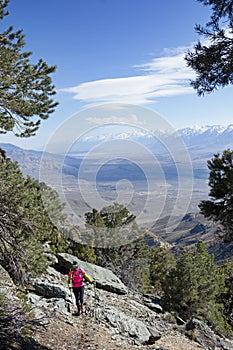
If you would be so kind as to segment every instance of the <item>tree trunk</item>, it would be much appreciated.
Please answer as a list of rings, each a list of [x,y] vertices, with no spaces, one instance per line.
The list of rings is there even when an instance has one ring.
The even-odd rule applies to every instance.
[[[26,272],[22,271],[22,268],[21,270],[20,266],[14,258],[9,252],[8,254],[4,254],[4,258],[0,260],[1,266],[6,270],[13,281],[16,285],[22,285],[28,282],[28,277]]]

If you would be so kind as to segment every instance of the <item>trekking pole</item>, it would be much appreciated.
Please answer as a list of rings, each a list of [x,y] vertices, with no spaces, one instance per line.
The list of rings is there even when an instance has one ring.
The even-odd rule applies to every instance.
[[[95,321],[97,319],[96,314],[96,303],[97,299],[96,286],[96,282],[95,281],[93,282],[94,288],[94,310],[93,314]]]
[[[69,288],[70,294],[70,301],[68,309],[69,312],[71,312],[71,307],[74,303],[73,295],[72,290],[72,288]]]
[[[69,288],[70,292],[71,303],[72,302],[73,304],[73,297],[72,288]]]

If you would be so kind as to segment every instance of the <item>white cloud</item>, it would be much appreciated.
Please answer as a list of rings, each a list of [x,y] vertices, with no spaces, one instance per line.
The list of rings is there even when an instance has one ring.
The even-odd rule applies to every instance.
[[[103,118],[94,117],[90,117],[86,119],[86,120],[92,124],[98,125],[109,124],[117,124],[117,125],[121,124],[126,125],[131,124],[135,125],[139,125],[143,124],[141,122],[136,115],[132,114],[133,115],[127,116],[127,121],[124,117],[114,116],[115,115],[108,117]]]
[[[184,58],[187,48],[182,47],[168,52],[168,49],[164,57],[155,58],[148,63],[135,67],[138,71],[137,75],[129,77],[105,79],[83,83],[73,87],[61,89],[61,91],[74,94],[74,98],[85,103],[120,103],[143,104],[147,104],[155,101],[158,97],[180,95],[194,93],[194,92],[189,83],[195,76],[193,71],[187,67]]]

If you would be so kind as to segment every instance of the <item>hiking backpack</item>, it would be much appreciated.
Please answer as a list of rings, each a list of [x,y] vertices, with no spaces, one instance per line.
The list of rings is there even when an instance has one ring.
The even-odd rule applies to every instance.
[[[74,271],[72,275],[72,281],[75,285],[76,284],[82,283],[83,279],[84,271],[82,269],[78,269]]]

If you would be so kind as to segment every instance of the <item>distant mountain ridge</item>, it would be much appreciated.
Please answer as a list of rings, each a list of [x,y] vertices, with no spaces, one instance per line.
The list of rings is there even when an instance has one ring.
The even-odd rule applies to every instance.
[[[183,140],[187,146],[195,145],[206,144],[207,142],[211,144],[217,144],[226,145],[231,144],[233,148],[233,124],[231,124],[227,126],[218,125],[208,126],[202,127],[186,128],[179,130],[178,129],[178,133]]]
[[[49,167],[57,171],[62,167],[62,172],[72,176],[76,176],[81,162],[86,153],[95,146],[105,141],[116,140],[131,140],[143,145],[145,150],[147,149],[156,155],[163,168],[175,166],[173,157],[168,157],[169,150],[165,147],[168,143],[171,150],[174,140],[174,145],[178,136],[182,139],[187,150],[189,152],[192,164],[194,170],[203,171],[207,172],[207,161],[216,153],[220,153],[225,149],[233,149],[233,124],[226,126],[218,125],[187,128],[183,128],[172,134],[166,133],[160,134],[160,131],[153,132],[154,134],[140,130],[130,130],[113,134],[109,133],[93,136],[88,136],[78,140],[74,147],[66,157],[58,154],[50,154],[51,160]],[[24,174],[32,176],[38,179],[38,174],[43,151],[26,150],[8,143],[0,143],[0,147],[6,150],[8,156],[13,160],[18,162]],[[111,143],[106,146],[107,152],[114,144],[115,149],[112,157],[113,161],[103,164],[102,170],[104,170],[103,176],[103,180],[109,179],[109,174],[117,175],[112,171],[114,163],[119,165],[119,161],[121,156],[121,152],[125,147],[119,148],[119,155],[117,160],[115,156],[118,150],[118,143]],[[132,167],[132,174],[136,174],[134,165],[123,161],[123,166],[118,166],[117,171],[119,172],[127,167],[129,174]],[[133,142],[131,152],[134,152]],[[121,158],[124,160],[124,153]],[[122,172],[122,177],[125,175]],[[121,177],[120,174],[117,178]],[[122,165],[122,160],[120,163]]]
[[[154,130],[156,131],[145,131],[142,129],[137,130],[127,130],[123,132],[111,133],[107,132],[100,135],[88,135],[81,138],[82,141],[100,141],[112,139],[120,139],[139,138],[144,137],[151,138],[157,135],[166,137],[171,135],[174,133],[170,130],[168,131]],[[174,132],[183,138],[188,137],[186,136],[193,137],[207,135],[217,136],[231,134],[232,136],[233,128],[233,123],[226,126],[222,125],[213,125],[197,126],[189,127],[178,129]]]
[[[0,147],[6,151],[6,156],[12,160],[18,162],[19,165],[24,175],[34,177],[35,179],[39,179],[39,174],[42,156],[44,155],[42,151],[23,149],[19,147],[12,144],[6,143],[0,143]],[[48,154],[46,158],[48,158],[48,172],[53,172],[55,173],[62,170],[65,174],[72,174],[76,172],[81,162],[75,158],[67,156],[65,158],[61,155],[57,154]]]
[[[230,124],[226,126],[222,125],[212,125],[198,126],[188,127],[177,130],[177,131],[180,135],[185,134],[202,134],[207,132],[210,133],[221,134],[224,132],[231,132],[233,129],[233,124]]]
[[[129,140],[141,143],[149,148],[156,148],[159,152],[158,145],[159,143],[174,142],[179,136],[183,141],[185,145],[188,149],[194,146],[200,149],[208,149],[210,148],[217,151],[222,151],[225,147],[228,148],[233,147],[233,124],[225,126],[221,125],[211,125],[190,127],[179,129],[173,132],[171,130],[165,131],[157,130],[147,131],[142,129],[136,130],[127,130],[115,132],[104,132],[98,135],[88,135],[81,137],[73,147],[71,153],[79,152],[87,152],[94,147],[101,143],[116,140]],[[165,151],[160,147],[161,152]]]
[[[146,142],[157,139],[164,140],[180,137],[184,142],[187,147],[192,146],[204,147],[204,146],[212,144],[225,146],[229,145],[233,147],[233,123],[226,126],[222,125],[216,125],[196,126],[179,129],[174,132],[157,130],[149,132],[142,129],[136,130],[127,130],[122,132],[110,133],[108,132],[97,135],[87,135],[82,137],[78,139],[77,145],[83,150],[83,146],[85,143],[88,148],[92,145],[107,141],[116,140],[132,140]],[[6,143],[0,143],[0,147],[4,148],[5,147],[9,153],[9,156],[17,150],[21,150],[23,149],[12,144]],[[37,154],[42,153],[42,151],[28,150],[23,151],[30,152],[36,152]]]
[[[71,153],[65,157],[58,154],[49,154],[47,159],[48,165],[46,168],[48,175],[46,183],[51,186],[56,188],[56,181],[59,177],[59,173],[63,173],[64,187],[69,201],[79,212],[81,217],[90,207],[84,207],[79,198],[76,192],[72,192],[76,187],[77,175],[83,158],[85,158],[85,152],[92,146],[105,141],[117,139],[122,140],[134,140],[143,144],[150,149],[154,150],[169,184],[174,183],[174,189],[176,186],[174,179],[178,174],[174,170],[176,164],[171,164],[169,158],[161,152],[165,151],[156,144],[156,137],[149,133],[144,133],[140,132],[128,132],[116,134],[101,135],[98,137],[88,137],[81,140],[77,145],[76,152],[79,152],[79,157]],[[181,129],[173,134],[165,133],[157,134],[161,140],[169,140],[170,146],[174,137],[181,137],[190,155],[194,173],[193,206],[189,212],[196,213],[196,204],[207,197],[208,190],[207,180],[208,176],[207,161],[216,153],[222,153],[224,149],[228,148],[233,149],[233,124],[226,126],[217,125],[200,127],[186,128]],[[177,249],[181,249],[185,246],[191,246],[201,239],[208,242],[209,251],[214,253],[218,261],[232,256],[232,245],[222,247],[220,242],[215,244],[212,239],[216,235],[215,231],[215,227],[210,227],[208,223],[201,216],[194,214],[190,216],[186,216],[181,222],[176,231],[171,232],[167,235],[164,229],[166,222],[166,218],[162,218],[154,224],[148,214],[148,228],[170,244],[175,244]],[[138,181],[139,185],[134,191],[138,193],[134,200],[136,208],[143,198],[141,193],[147,193],[144,187],[140,187],[140,182],[147,181],[140,168],[136,168],[134,163],[127,160],[128,159],[114,159],[110,162],[103,164],[96,180],[98,183],[101,193],[109,200],[114,192],[116,183],[122,179],[126,178],[131,181]],[[0,143],[0,147],[6,151],[8,157],[18,162],[24,174],[39,179],[40,166],[43,153],[42,151],[26,150],[11,144],[4,143]],[[93,172],[92,157],[87,166],[87,171],[85,171],[85,181],[89,181],[90,176]],[[170,192],[175,199],[176,197],[176,192]],[[154,206],[148,210],[153,214]],[[134,207],[129,208],[133,213]],[[82,149],[84,152],[82,156]]]

